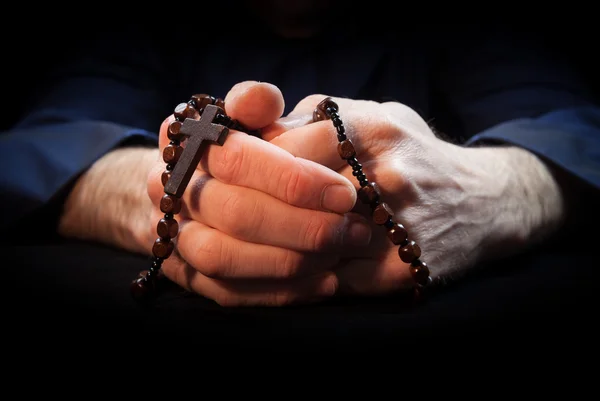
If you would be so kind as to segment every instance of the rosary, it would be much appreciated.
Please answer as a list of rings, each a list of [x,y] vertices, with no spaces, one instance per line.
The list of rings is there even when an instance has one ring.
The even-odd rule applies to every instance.
[[[230,128],[248,134],[258,136],[258,131],[249,131],[238,122],[225,114],[223,100],[205,94],[193,95],[188,102],[177,105],[174,111],[175,120],[169,125],[167,133],[170,142],[163,151],[163,159],[167,166],[161,177],[165,193],[160,202],[160,210],[165,216],[159,220],[156,229],[158,236],[152,247],[153,259],[149,270],[142,272],[131,284],[130,289],[135,299],[142,301],[153,299],[157,296],[160,271],[163,261],[169,257],[174,250],[173,239],[178,235],[179,225],[174,216],[181,211],[181,198],[202,156],[204,146],[211,143],[223,146]],[[347,138],[344,125],[339,114],[339,106],[329,97],[319,103],[313,113],[313,121],[331,120],[337,132],[338,146],[338,155],[352,167],[353,175],[361,186],[357,194],[360,201],[370,207],[373,222],[387,230],[387,236],[392,243],[399,246],[398,253],[401,261],[408,264],[413,281],[413,291],[415,298],[419,298],[424,290],[432,281],[427,264],[421,260],[421,249],[416,243],[408,238],[408,233],[404,226],[394,220],[394,211],[383,201],[378,185],[368,180],[357,157],[353,143]],[[187,140],[185,148],[180,146],[183,140]]]

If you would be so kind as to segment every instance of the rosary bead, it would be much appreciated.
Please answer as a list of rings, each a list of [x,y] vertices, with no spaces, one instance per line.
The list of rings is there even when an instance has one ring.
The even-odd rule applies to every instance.
[[[152,249],[153,255],[164,259],[168,258],[174,249],[174,245],[172,241],[163,239],[158,237],[155,242]]]
[[[332,118],[332,122],[335,128],[338,129],[339,127],[343,127],[343,123],[341,119],[337,113],[335,118]]]
[[[166,213],[164,216],[165,219],[172,219],[174,218],[173,213]]]
[[[224,100],[220,98],[216,98],[215,102],[213,103],[218,107],[219,107],[224,110],[225,109],[225,105]]]
[[[168,145],[164,148],[163,153],[163,158],[164,162],[171,164],[176,164],[182,154],[183,150],[184,149],[180,146]]]
[[[392,219],[394,214],[390,207],[385,203],[380,203],[375,209],[372,214],[373,220],[376,224],[380,225],[384,225],[388,220]]]
[[[381,194],[379,187],[375,182],[370,182],[365,186],[359,189],[357,194],[362,203],[367,204],[371,204],[380,200]]]
[[[182,126],[182,122],[180,121],[175,120],[170,123],[167,130],[167,135],[170,140],[176,140],[178,141],[182,139],[182,135],[180,134],[180,130]]]
[[[154,283],[147,281],[145,277],[139,277],[131,283],[130,287],[130,291],[132,295],[136,300],[141,301],[145,301],[151,299],[155,294],[155,288]]]
[[[431,280],[430,277],[430,272],[428,266],[423,262],[417,259],[411,263],[410,270],[412,276],[415,281],[419,284],[423,286],[429,284]]]
[[[353,143],[348,139],[338,143],[338,152],[341,158],[346,160],[352,158],[356,155],[356,152]]]
[[[405,228],[402,224],[394,223],[392,227],[388,229],[387,235],[391,242],[395,245],[404,245],[407,240],[408,236],[407,230]]]
[[[170,164],[167,164],[166,166],[166,170],[168,171],[172,171],[174,169],[174,165]]]
[[[176,237],[178,233],[179,227],[178,222],[174,219],[163,219],[158,222],[157,227],[157,233],[160,237],[164,239],[168,239]]]
[[[417,259],[421,256],[421,250],[419,246],[413,241],[411,241],[403,247],[399,248],[398,253],[401,260],[406,263],[411,263]]]
[[[204,109],[207,105],[212,104],[213,104],[213,97],[207,94],[196,94],[191,96],[191,100],[192,100],[194,104],[196,109],[201,110],[199,109]]]
[[[336,127],[335,126],[337,133],[338,137],[342,135],[346,136],[345,135],[345,127],[343,124]]]
[[[170,171],[164,171],[161,176],[161,182],[163,186],[164,187],[171,176],[172,172]]]
[[[187,103],[181,103],[177,105],[174,111],[174,114],[177,120],[182,122],[188,118],[197,120],[200,116],[198,111],[192,106]]]
[[[165,194],[162,198],[160,202],[160,209],[163,213],[167,213],[178,214],[181,210],[181,200],[174,196],[169,194]]]
[[[359,164],[359,162],[357,158],[355,157],[348,159],[347,162],[351,167],[353,167],[358,164]]]

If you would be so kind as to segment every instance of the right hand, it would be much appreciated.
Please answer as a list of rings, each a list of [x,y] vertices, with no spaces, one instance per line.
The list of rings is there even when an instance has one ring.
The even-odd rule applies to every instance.
[[[223,146],[209,145],[182,198],[182,212],[175,216],[180,227],[178,236],[174,240],[177,249],[163,264],[163,271],[168,278],[185,288],[227,306],[250,305],[279,305],[316,300],[336,294],[337,278],[330,270],[337,264],[344,253],[367,245],[371,236],[369,225],[362,216],[350,212],[356,204],[356,190],[347,178],[319,164],[299,158],[266,141],[232,130]],[[271,84],[245,82],[233,87],[225,99],[227,113],[250,129],[264,128],[282,116],[284,102],[281,92]],[[164,192],[160,177],[166,165],[161,161],[156,164],[148,178],[148,193],[155,207],[152,224],[153,228],[162,216],[158,206]],[[159,146],[161,150],[168,144],[166,131],[172,116],[161,125]]]

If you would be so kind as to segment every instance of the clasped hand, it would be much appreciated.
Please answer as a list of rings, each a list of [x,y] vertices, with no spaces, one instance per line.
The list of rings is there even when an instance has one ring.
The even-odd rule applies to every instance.
[[[284,108],[283,96],[277,88],[266,83],[247,82],[235,85],[225,99],[227,113],[251,129],[262,128],[262,139],[232,130],[223,146],[211,146],[195,172],[182,199],[183,207],[179,215],[180,231],[175,241],[177,250],[163,264],[164,275],[183,287],[227,306],[254,305],[280,305],[321,300],[337,294],[372,295],[400,291],[413,285],[408,266],[399,259],[396,246],[389,241],[383,227],[374,225],[367,210],[357,199],[356,191],[359,187],[350,167],[338,156],[336,132],[330,121],[312,122],[313,109],[326,95],[314,95],[302,100],[287,117],[281,118]],[[472,214],[481,172],[471,160],[470,151],[438,139],[424,120],[413,110],[397,102],[384,103],[334,98],[367,178],[379,184],[383,197],[395,212],[395,219],[403,224],[422,250],[422,260],[429,265],[433,277],[472,264],[485,234],[478,223],[484,223],[483,218]],[[160,178],[165,163],[159,160],[149,177],[148,192],[154,205],[158,205],[164,190]],[[160,149],[167,145],[166,129],[172,117],[160,127]],[[161,218],[157,206],[150,227]]]

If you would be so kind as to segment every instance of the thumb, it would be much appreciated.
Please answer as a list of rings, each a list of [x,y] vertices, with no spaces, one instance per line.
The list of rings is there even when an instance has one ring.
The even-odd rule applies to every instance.
[[[225,108],[228,115],[232,118],[237,120],[245,127],[252,130],[263,128],[271,124],[281,117],[284,111],[285,105],[283,95],[277,86],[268,83],[253,81],[244,81],[233,86],[225,98]]]

